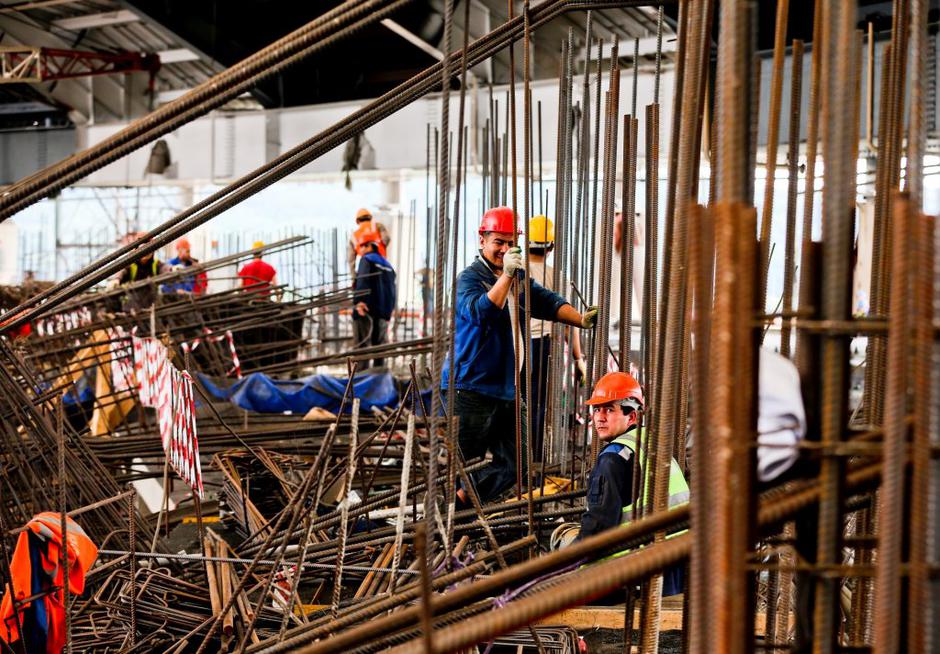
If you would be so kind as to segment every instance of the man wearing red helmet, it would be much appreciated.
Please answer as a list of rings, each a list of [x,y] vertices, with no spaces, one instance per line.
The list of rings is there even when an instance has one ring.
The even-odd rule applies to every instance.
[[[516,479],[515,408],[515,362],[513,329],[524,324],[524,306],[528,300],[533,318],[560,322],[582,328],[591,328],[595,325],[597,311],[594,307],[582,315],[563,298],[532,281],[530,299],[525,298],[524,287],[520,287],[520,304],[517,316],[512,317],[508,305],[513,282],[524,268],[522,250],[516,246],[515,214],[509,207],[496,207],[485,212],[479,230],[480,256],[458,276],[457,283],[454,357],[445,361],[442,373],[442,390],[448,390],[453,372],[454,398],[453,414],[459,418],[458,442],[465,459],[483,458],[489,450],[493,462],[470,476],[483,502],[493,499],[512,486]],[[461,488],[457,496],[463,502],[465,496]]]
[[[586,509],[582,516],[578,540],[631,521],[633,517],[633,497],[635,460],[640,432],[639,417],[644,405],[643,393],[639,384],[630,374],[623,372],[612,372],[605,375],[597,382],[591,398],[586,403],[592,407],[592,420],[595,435],[603,445],[589,479]],[[689,502],[689,488],[677,462],[673,459],[670,467],[669,490],[669,508]],[[682,572],[680,566],[665,571],[663,579],[663,595],[674,595],[682,592]],[[648,493],[653,486],[645,473],[642,478]]]

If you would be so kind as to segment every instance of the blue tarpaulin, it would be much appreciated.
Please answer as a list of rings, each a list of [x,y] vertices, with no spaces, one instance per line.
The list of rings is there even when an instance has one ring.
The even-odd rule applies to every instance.
[[[316,406],[336,414],[339,409],[348,379],[322,375],[317,375],[297,380],[275,380],[262,373],[252,373],[227,388],[222,388],[203,375],[199,375],[201,381],[212,395],[221,400],[228,399],[241,408],[262,413],[279,413],[288,412],[304,414]],[[374,407],[383,408],[397,406],[399,399],[398,392],[393,375],[386,373],[365,374],[355,375],[353,382],[353,396],[361,400],[361,411],[368,411]],[[345,413],[351,413],[351,403],[346,408]]]

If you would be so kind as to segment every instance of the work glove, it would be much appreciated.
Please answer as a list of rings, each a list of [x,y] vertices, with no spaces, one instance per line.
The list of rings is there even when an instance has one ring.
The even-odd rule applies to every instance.
[[[576,358],[576,362],[577,378],[580,383],[584,383],[587,378],[587,369],[586,360],[582,357],[577,359]]]
[[[514,247],[509,249],[503,258],[503,272],[508,276],[513,277],[516,275],[517,271],[524,270],[524,261],[521,249],[520,247]]]
[[[582,314],[581,325],[582,329],[589,329],[594,327],[597,321],[598,307],[596,306],[590,306],[586,312]]]

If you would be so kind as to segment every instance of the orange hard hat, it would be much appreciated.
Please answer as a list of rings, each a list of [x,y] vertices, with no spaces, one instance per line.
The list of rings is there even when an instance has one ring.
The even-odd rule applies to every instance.
[[[191,250],[191,245],[188,239],[184,237],[178,240],[175,245],[175,251],[179,251],[182,249]]]
[[[596,384],[591,398],[585,402],[589,405],[600,405],[614,402],[627,403],[632,400],[642,406],[644,402],[642,389],[636,379],[630,374],[623,372],[610,372],[603,376]]]
[[[367,209],[361,207],[356,214],[356,221],[359,222],[360,220],[367,219],[371,220],[372,216],[371,212]]]
[[[512,233],[521,234],[521,231],[514,230],[514,220],[515,214],[511,208],[503,206],[499,206],[490,209],[485,212],[482,218],[478,233],[482,235],[487,232],[508,233]]]

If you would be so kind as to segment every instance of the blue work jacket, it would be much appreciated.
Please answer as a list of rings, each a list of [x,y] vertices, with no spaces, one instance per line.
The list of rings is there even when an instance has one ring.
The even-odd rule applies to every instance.
[[[477,257],[475,261],[458,275],[457,282],[455,338],[455,389],[476,392],[503,400],[512,400],[515,396],[514,371],[514,343],[508,302],[500,309],[488,298],[487,293],[497,281],[497,276],[481,258]],[[568,303],[564,298],[532,281],[531,317],[544,320],[555,320],[559,308]],[[442,371],[442,388],[447,390],[451,363],[448,356]],[[524,325],[525,298],[523,285],[519,309],[519,324]]]
[[[374,319],[389,320],[396,306],[396,274],[390,263],[378,253],[370,252],[360,257],[355,284],[355,291],[367,291],[367,295],[354,297],[353,303],[363,302],[367,305],[369,315]]]

